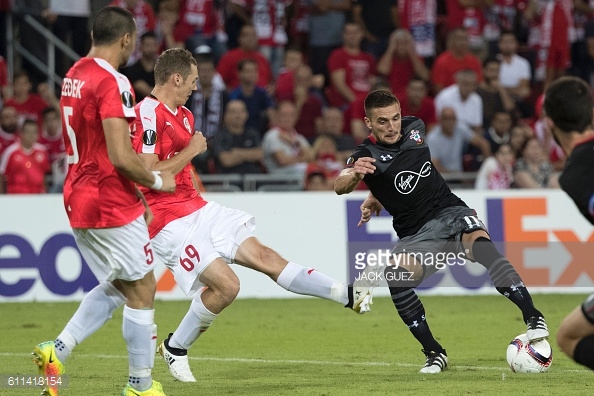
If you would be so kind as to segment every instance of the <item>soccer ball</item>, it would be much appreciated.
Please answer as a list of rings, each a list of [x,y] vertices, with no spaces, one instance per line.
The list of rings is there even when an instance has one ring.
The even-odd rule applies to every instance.
[[[522,334],[514,338],[508,346],[506,355],[508,364],[511,370],[518,373],[539,373],[548,371],[552,361],[552,350],[550,345],[546,339],[530,342],[526,334]]]

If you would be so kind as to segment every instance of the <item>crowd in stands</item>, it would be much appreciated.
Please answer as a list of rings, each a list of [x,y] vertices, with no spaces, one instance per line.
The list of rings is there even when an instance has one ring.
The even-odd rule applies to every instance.
[[[594,87],[594,3],[586,0],[133,0],[35,0],[20,2],[0,1],[0,19],[10,15],[15,19],[15,33],[24,47],[47,63],[46,38],[21,23],[24,14],[33,16],[83,57],[90,46],[89,26],[95,12],[108,4],[126,8],[134,14],[138,29],[138,43],[128,65],[120,70],[133,84],[138,102],[150,94],[154,83],[153,68],[157,57],[166,48],[185,47],[193,53],[198,63],[199,83],[186,105],[195,116],[195,127],[208,139],[208,151],[192,160],[199,174],[241,174],[264,173],[302,177],[305,190],[330,190],[349,153],[368,136],[363,101],[369,90],[388,89],[399,98],[403,116],[416,116],[424,121],[434,166],[442,173],[476,172],[476,189],[556,188],[556,174],[563,166],[565,157],[550,135],[542,109],[542,92],[553,80],[564,74],[578,75]],[[50,87],[35,66],[23,59],[14,75],[7,75],[5,30],[0,37],[0,192],[13,193],[60,192],[67,164],[61,127],[59,106],[60,87]],[[57,72],[63,77],[73,62],[56,51]]]

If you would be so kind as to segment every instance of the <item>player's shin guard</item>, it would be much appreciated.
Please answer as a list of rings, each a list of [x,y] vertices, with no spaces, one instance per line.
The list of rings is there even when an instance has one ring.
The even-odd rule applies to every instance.
[[[56,355],[61,362],[65,362],[74,347],[80,343],[100,328],[106,321],[112,317],[113,311],[125,303],[125,297],[111,282],[102,282],[90,291],[83,299],[78,309],[67,324],[62,332],[55,341]]]
[[[122,330],[127,345],[129,360],[129,381],[131,386],[135,389],[141,391],[148,389],[152,386],[152,382],[151,371],[154,365],[156,342],[156,326],[154,323],[154,309],[134,309],[124,306],[124,310]]]
[[[204,305],[201,298],[202,293],[193,299],[189,310],[176,330],[170,338],[167,346],[178,349],[188,350],[198,337],[208,329],[217,316],[217,315],[208,310]]]
[[[286,266],[280,274],[277,280],[277,284],[285,289],[294,293],[319,297],[344,304],[348,303],[348,295],[345,285],[317,271],[312,268],[308,269],[292,262],[288,262]]]
[[[544,315],[534,307],[532,299],[520,276],[508,260],[500,253],[492,242],[488,238],[480,237],[474,241],[472,248],[472,253],[476,261],[487,268],[490,277],[497,291],[518,306],[522,312],[524,321],[527,322],[532,317],[544,317]]]
[[[445,352],[443,348],[433,336],[425,317],[425,308],[412,287],[405,287],[395,282],[388,281],[392,300],[398,313],[413,335],[422,345],[424,350],[438,352]],[[389,267],[386,272],[390,271],[391,275],[386,275],[386,279],[401,279],[398,272],[405,271],[401,268],[395,268]]]
[[[576,362],[594,370],[594,335],[590,335],[580,340],[576,346],[573,357]]]

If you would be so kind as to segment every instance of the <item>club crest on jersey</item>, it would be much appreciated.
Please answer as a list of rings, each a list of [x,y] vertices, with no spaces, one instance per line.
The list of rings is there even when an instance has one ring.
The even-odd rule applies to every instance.
[[[420,134],[420,131],[418,130],[412,130],[410,134],[410,139],[415,141],[417,144],[421,144],[423,143],[423,139]]]
[[[134,104],[133,98],[131,92],[127,91],[124,91],[121,95],[121,100],[125,107],[130,108],[132,108]]]
[[[184,125],[189,133],[191,133],[191,126],[190,126],[188,118],[185,116],[184,115],[183,121]]]
[[[382,162],[385,162],[393,159],[393,156],[389,154],[385,154],[387,155],[380,155],[380,158]]]
[[[148,129],[144,131],[142,139],[143,140],[143,144],[151,146],[156,144],[157,140],[157,135],[156,131]]]
[[[408,170],[402,171],[397,174],[394,180],[394,185],[398,192],[405,195],[411,193],[415,188],[419,182],[421,178],[424,178],[430,176],[432,167],[430,161],[426,161],[421,168],[420,172],[416,172]]]

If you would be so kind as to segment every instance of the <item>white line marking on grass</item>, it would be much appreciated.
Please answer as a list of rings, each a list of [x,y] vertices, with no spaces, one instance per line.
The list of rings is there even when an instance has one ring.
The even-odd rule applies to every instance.
[[[393,362],[394,363],[384,362],[349,362],[310,360],[298,360],[243,358],[238,358],[198,357],[188,357],[188,360],[245,363],[285,364],[299,364],[322,365],[357,366],[414,367],[420,367],[420,364],[416,364]],[[502,371],[509,371],[507,367],[468,366],[468,365],[454,365],[450,367],[456,370],[479,370]],[[92,358],[115,359],[127,359],[129,356],[121,355],[91,354],[75,354],[76,358]],[[0,353],[0,356],[13,357],[30,357],[32,354],[10,353]],[[555,370],[553,371],[562,372],[587,373],[592,371],[584,369],[567,369],[565,370]]]

